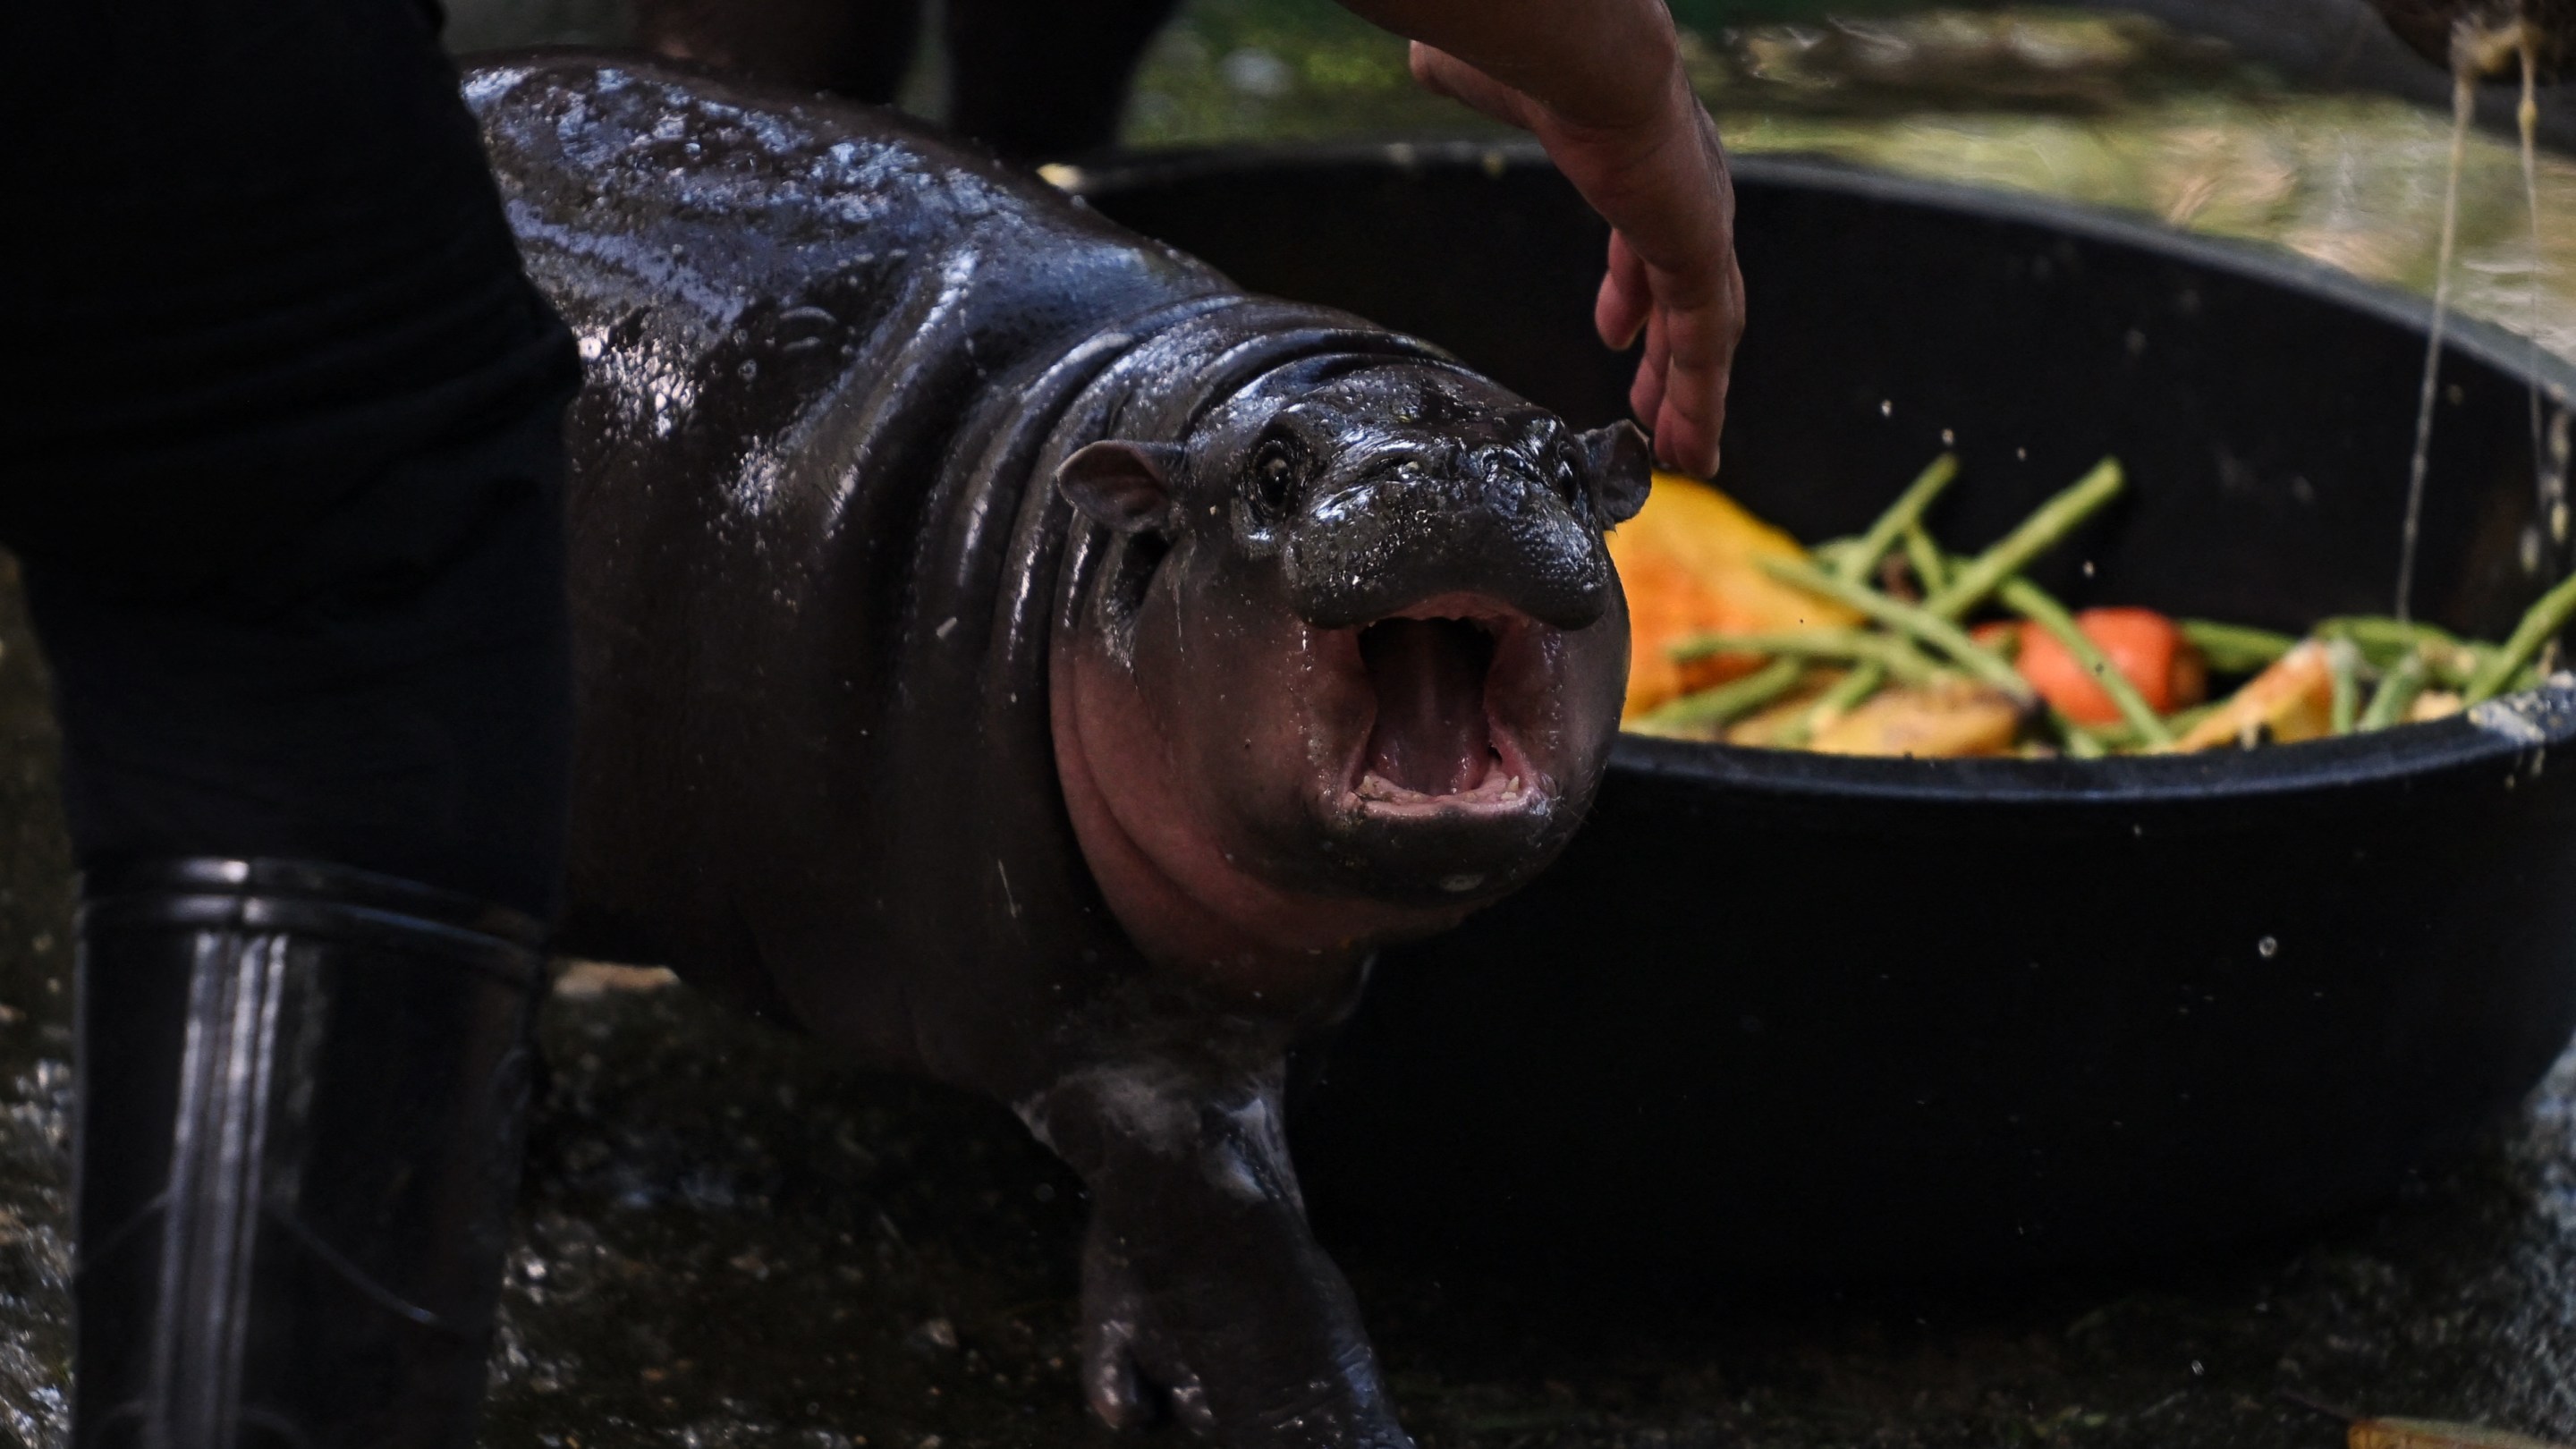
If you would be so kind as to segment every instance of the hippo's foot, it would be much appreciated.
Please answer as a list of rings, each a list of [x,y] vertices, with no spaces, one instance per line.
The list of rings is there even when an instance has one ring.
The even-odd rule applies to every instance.
[[[1179,1076],[1125,1071],[1066,1082],[1025,1116],[1086,1177],[1094,1203],[1084,1260],[1083,1379],[1092,1408],[1113,1427],[1136,1427],[1168,1413],[1224,1449],[1413,1449],[1395,1416],[1348,1284],[1309,1233],[1279,1126],[1275,1078],[1217,1095]]]
[[[1086,1248],[1083,1359],[1084,1384],[1093,1409],[1114,1428],[1151,1423],[1165,1408],[1185,1426],[1228,1449],[1413,1449],[1388,1400],[1350,1293],[1337,1270],[1313,1243],[1246,1245],[1243,1257],[1186,1270],[1166,1261],[1145,1268],[1139,1259],[1166,1259],[1159,1244],[1140,1251],[1133,1237],[1095,1226]]]

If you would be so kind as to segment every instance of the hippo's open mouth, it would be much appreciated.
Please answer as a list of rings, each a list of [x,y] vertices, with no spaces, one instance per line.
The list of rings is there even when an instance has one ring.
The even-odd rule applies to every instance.
[[[1512,731],[1497,716],[1498,686],[1521,672],[1510,657],[1530,621],[1481,601],[1444,597],[1360,629],[1357,650],[1377,707],[1368,736],[1355,764],[1352,791],[1363,809],[1376,813],[1482,807],[1512,809],[1524,806],[1541,785]]]

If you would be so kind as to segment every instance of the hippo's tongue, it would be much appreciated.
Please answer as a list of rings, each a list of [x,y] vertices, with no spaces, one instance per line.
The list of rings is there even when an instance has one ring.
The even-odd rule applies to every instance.
[[[1473,623],[1452,619],[1388,619],[1362,630],[1358,644],[1378,701],[1365,769],[1398,787],[1428,796],[1468,792],[1484,781],[1494,760],[1485,711],[1486,676],[1495,650],[1491,635]]]

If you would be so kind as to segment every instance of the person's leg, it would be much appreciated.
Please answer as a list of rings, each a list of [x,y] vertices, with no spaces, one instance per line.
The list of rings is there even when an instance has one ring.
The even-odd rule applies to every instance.
[[[1178,0],[948,0],[946,34],[951,74],[951,125],[1014,159],[1045,160],[1083,155],[1113,145],[1135,70],[1146,46],[1177,7]]]
[[[98,5],[18,7],[0,26],[0,126],[46,142],[10,153],[13,269],[0,327],[44,366],[0,400],[0,537],[20,552],[64,727],[66,793],[82,868],[75,1445],[461,1447],[470,1441],[516,1166],[542,924],[558,889],[569,733],[557,427],[574,372],[569,339],[526,282],[428,6],[409,0],[102,0]]]
[[[462,1449],[477,1409],[526,1102],[530,1012],[542,985],[539,913],[551,910],[560,857],[569,708],[554,396],[488,436],[415,455],[215,581],[172,599],[110,587],[42,562],[28,568],[33,614],[54,666],[69,812],[82,867],[76,1445],[281,1444]]]
[[[173,594],[38,557],[25,564],[33,621],[53,664],[55,709],[64,730],[64,792],[78,860],[91,873],[177,856],[319,860],[395,876],[552,918],[562,855],[571,708],[564,578],[559,392],[547,392],[491,431],[399,458],[357,493],[311,509],[285,532],[242,554],[228,573]]]

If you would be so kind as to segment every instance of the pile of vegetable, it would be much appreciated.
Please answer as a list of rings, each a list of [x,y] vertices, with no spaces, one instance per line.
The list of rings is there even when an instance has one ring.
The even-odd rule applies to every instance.
[[[2434,626],[2382,617],[2326,618],[2302,637],[2122,606],[2071,611],[2024,574],[2123,490],[2121,467],[2107,459],[1979,554],[1951,554],[1923,523],[1926,511],[1959,474],[1956,457],[1943,454],[1863,534],[1806,548],[1705,483],[1660,473],[1645,510],[1610,538],[1629,601],[1634,651],[1623,728],[1663,736],[1847,754],[1941,756],[2151,753],[2293,742],[2438,718],[2539,680],[2576,605],[2576,577],[2550,590],[2502,645],[2464,640]]]

